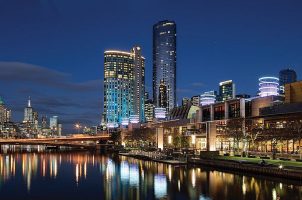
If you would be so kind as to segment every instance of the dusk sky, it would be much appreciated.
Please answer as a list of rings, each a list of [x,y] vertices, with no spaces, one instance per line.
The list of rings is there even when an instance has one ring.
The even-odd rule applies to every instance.
[[[302,76],[302,0],[296,0],[251,0],[247,1],[243,0],[206,0],[154,0],[150,1],[136,0],[112,0],[108,1],[96,0],[81,1],[77,0],[0,0],[0,93],[7,105],[13,112],[13,121],[21,121],[28,96],[32,98],[32,106],[38,111],[40,116],[45,115],[49,116],[58,115],[65,131],[70,132],[73,123],[80,122],[84,125],[95,125],[100,123],[101,112],[103,105],[103,51],[110,49],[116,49],[129,51],[133,45],[140,45],[146,60],[146,79],[147,91],[151,92],[152,80],[152,25],[159,21],[167,19],[176,21],[177,26],[177,97],[179,105],[183,96],[189,97],[211,90],[218,90],[218,85],[220,81],[231,79],[236,83],[237,93],[247,93],[253,95],[257,93],[258,77],[266,75],[278,76],[279,70],[291,66],[297,73],[299,80]]]

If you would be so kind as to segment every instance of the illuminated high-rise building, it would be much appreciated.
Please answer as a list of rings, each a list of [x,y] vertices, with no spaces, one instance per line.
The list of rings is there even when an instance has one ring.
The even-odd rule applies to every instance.
[[[23,122],[26,123],[33,123],[34,121],[33,109],[31,105],[31,101],[30,97],[29,97],[27,105],[27,107],[25,107],[24,112],[24,118]]]
[[[167,111],[167,103],[168,105],[167,100],[167,87],[163,80],[161,80],[159,88],[159,92],[158,107],[163,108],[165,108]]]
[[[0,124],[3,124],[11,121],[11,110],[10,110],[7,108],[6,107],[4,102],[0,96]]]
[[[46,116],[42,116],[41,121],[41,128],[43,129],[47,128],[48,124],[47,126],[47,117]]]
[[[228,80],[226,81],[220,82],[219,85],[219,94],[218,101],[224,101],[232,99],[236,98],[235,97],[235,85],[232,80]]]
[[[133,114],[137,116],[138,116],[139,122],[143,122],[145,119],[144,113],[145,93],[145,59],[142,55],[141,52],[141,48],[137,46],[136,46],[132,48],[131,53],[131,54],[133,58],[133,79],[134,77],[133,86]]]
[[[145,101],[145,110],[144,112],[145,116],[145,120],[146,122],[150,122],[153,121],[154,115],[154,105],[152,100],[150,99],[149,99]]]
[[[166,88],[167,98],[166,103],[167,101],[166,108],[168,112],[176,106],[176,25],[174,21],[165,21],[161,21],[153,26],[153,100],[156,107],[160,107],[161,99],[160,89],[161,81],[165,82]]]
[[[297,76],[296,72],[292,69],[288,68],[289,69],[284,69],[279,72],[279,80],[280,90],[280,94],[284,94],[284,90],[285,84],[287,84],[292,83],[297,81]]]
[[[136,46],[130,52],[110,50],[104,52],[104,105],[103,122],[110,128],[117,127],[122,124],[127,125],[131,119],[132,122],[142,122],[145,118],[144,116],[145,74],[144,62],[145,58],[141,54],[141,48]]]

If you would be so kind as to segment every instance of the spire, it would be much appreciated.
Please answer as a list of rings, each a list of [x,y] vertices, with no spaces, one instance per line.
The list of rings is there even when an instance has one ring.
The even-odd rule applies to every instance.
[[[31,99],[29,95],[28,103],[28,107],[31,107]]]

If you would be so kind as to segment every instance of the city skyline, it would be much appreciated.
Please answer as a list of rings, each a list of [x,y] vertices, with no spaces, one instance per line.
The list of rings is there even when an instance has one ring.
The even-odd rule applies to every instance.
[[[76,5],[67,11],[68,4],[54,1],[54,8],[45,3],[34,7],[34,1],[26,5],[15,5],[8,3],[2,3],[2,9],[10,8],[11,13],[2,10],[0,24],[7,32],[1,32],[0,68],[3,73],[0,79],[1,94],[8,106],[13,112],[13,119],[21,121],[23,115],[24,103],[30,95],[41,114],[50,115],[62,115],[61,119],[70,126],[76,121],[82,121],[88,124],[99,124],[102,105],[102,79],[103,63],[102,52],[108,49],[116,48],[124,51],[135,44],[140,45],[143,50],[142,54],[146,57],[146,81],[147,91],[151,92],[152,80],[152,25],[158,21],[168,19],[176,22],[178,29],[177,65],[178,69],[177,82],[177,101],[180,106],[182,97],[196,95],[211,90],[218,90],[218,85],[220,81],[232,79],[236,84],[236,90],[240,93],[247,93],[253,95],[257,93],[258,77],[269,75],[278,77],[279,70],[290,67],[295,69],[300,80],[302,58],[297,54],[302,42],[298,35],[302,32],[298,22],[301,15],[298,11],[299,3],[295,6],[279,3],[272,5],[268,3],[256,3],[251,5],[258,11],[254,13],[248,12],[244,19],[237,20],[235,15],[248,10],[247,5],[230,2],[235,8],[229,8],[234,14],[225,11],[221,14],[226,18],[223,25],[218,19],[210,19],[215,15],[206,11],[202,13],[196,8],[211,8],[218,5],[214,3],[192,3],[189,7],[190,13],[184,10],[184,16],[180,16],[171,11],[164,12],[168,5],[165,1],[156,16],[151,16],[150,11],[142,19],[135,23],[143,33],[134,35],[138,29],[131,29],[115,34],[125,28],[120,20],[111,21],[108,30],[103,28],[109,23],[103,20],[97,24],[97,20],[104,17],[95,10],[91,13],[97,15],[93,21],[90,17],[84,18],[82,22],[74,16],[81,9],[87,13],[96,2],[88,3],[83,9]],[[258,24],[254,24],[250,18],[256,13],[260,19]],[[176,1],[173,7],[177,11],[183,9]],[[21,8],[25,8],[21,15],[11,17],[15,12],[19,12]],[[156,4],[139,4],[142,8]],[[65,27],[70,22],[80,22],[76,24]],[[271,10],[267,14],[265,10],[268,5]],[[125,10],[133,11],[130,4]],[[16,37],[20,30],[25,33]],[[186,24],[186,20],[191,20],[190,26]],[[225,28],[226,31],[222,33],[218,31]],[[87,36],[91,36],[87,41],[83,42]],[[84,31],[81,26],[90,28]],[[232,25],[232,19],[238,24]],[[197,30],[191,28],[193,23]],[[56,12],[49,12],[55,8]],[[106,33],[98,35],[101,31]],[[122,10],[122,5],[117,9]],[[249,24],[249,29],[244,25]],[[240,7],[244,11],[238,11]],[[44,51],[39,50],[44,47]]]

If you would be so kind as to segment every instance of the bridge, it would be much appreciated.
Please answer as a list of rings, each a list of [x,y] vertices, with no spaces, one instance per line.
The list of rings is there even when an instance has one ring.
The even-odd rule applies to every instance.
[[[0,139],[0,145],[37,145],[56,146],[56,147],[63,146],[77,147],[92,148],[96,148],[97,146],[97,142],[102,141],[108,141],[111,137],[107,134],[100,134],[102,135],[88,136],[68,137],[64,137],[46,138],[42,138],[22,139]]]

